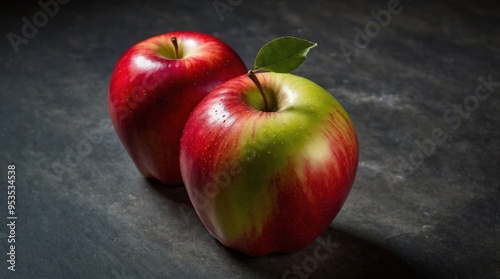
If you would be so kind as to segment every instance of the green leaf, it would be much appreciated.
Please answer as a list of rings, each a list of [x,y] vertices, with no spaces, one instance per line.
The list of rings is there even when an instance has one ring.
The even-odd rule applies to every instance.
[[[254,65],[254,70],[265,70],[280,73],[289,73],[301,65],[304,61],[309,50],[318,44],[306,40],[294,37],[286,36],[271,41],[263,46],[258,53]]]

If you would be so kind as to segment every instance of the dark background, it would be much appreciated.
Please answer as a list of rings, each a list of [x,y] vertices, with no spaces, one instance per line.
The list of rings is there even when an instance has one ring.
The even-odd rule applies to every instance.
[[[479,76],[500,82],[500,10],[494,1],[401,1],[402,10],[363,47],[356,47],[349,64],[339,45],[353,45],[357,27],[363,30],[373,18],[370,12],[386,9],[389,1],[243,1],[220,18],[211,1],[121,1],[102,3],[73,0],[62,6],[16,54],[6,35],[10,32],[22,35],[23,16],[32,22],[33,15],[41,10],[36,1],[0,1],[0,159],[2,176],[0,192],[0,278],[281,278],[285,272],[312,260],[318,241],[296,254],[250,258],[226,249],[212,239],[196,216],[183,187],[167,188],[142,178],[121,145],[108,119],[107,96],[109,77],[119,56],[132,45],[151,36],[176,30],[191,30],[209,33],[224,40],[238,52],[249,68],[260,46],[272,39],[286,35],[298,36],[318,43],[302,66],[293,73],[310,78],[333,94],[347,109],[357,129],[360,145],[360,163],[353,189],[341,212],[321,238],[335,241],[335,251],[308,274],[310,278],[500,278],[500,214],[499,171],[500,151],[499,100],[500,86],[496,87],[467,114],[451,113],[453,121],[444,116],[457,105],[472,107]],[[16,272],[7,271],[7,164],[16,164],[16,257]],[[410,165],[411,154],[422,154],[416,142],[428,142],[436,128],[446,131],[447,139]],[[74,157],[78,149],[84,156]]]

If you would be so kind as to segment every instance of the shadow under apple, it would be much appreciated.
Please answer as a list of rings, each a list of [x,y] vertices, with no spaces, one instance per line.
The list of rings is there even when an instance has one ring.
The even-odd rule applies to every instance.
[[[416,273],[410,265],[383,248],[351,235],[346,232],[330,227],[326,231],[307,247],[293,254],[276,254],[255,258],[225,247],[217,241],[219,247],[243,269],[251,269],[254,274],[261,278],[378,278],[417,278]]]
[[[154,190],[169,200],[179,203],[182,203],[188,205],[194,209],[190,201],[186,190],[184,185],[182,184],[170,186],[167,186],[163,184],[158,180],[154,178],[147,178],[146,181],[148,186],[149,186]]]

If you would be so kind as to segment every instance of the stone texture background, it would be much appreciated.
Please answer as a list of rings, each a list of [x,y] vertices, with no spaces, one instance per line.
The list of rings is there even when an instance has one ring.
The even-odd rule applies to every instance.
[[[400,1],[402,10],[366,44],[355,46],[356,27],[363,30],[374,19],[370,12],[386,9],[389,1],[242,1],[219,17],[211,1],[124,1],[92,3],[74,0],[62,6],[16,53],[7,36],[11,32],[22,35],[23,17],[31,21],[40,8],[36,1],[2,2],[0,14],[0,142],[0,160],[6,176],[7,164],[15,164],[17,172],[17,272],[7,271],[7,227],[0,225],[0,278],[281,278],[285,272],[313,257],[318,241],[296,254],[250,258],[226,249],[212,239],[196,216],[183,187],[167,188],[142,178],[128,157],[109,123],[107,108],[107,89],[110,75],[117,60],[128,47],[150,36],[175,30],[194,30],[212,34],[226,41],[241,55],[248,67],[252,67],[255,54],[264,43],[283,35],[298,36],[319,43],[296,73],[315,81],[334,95],[349,112],[356,126],[360,143],[360,160],[358,174],[351,193],[342,210],[321,238],[335,242],[334,252],[307,276],[313,278],[500,278],[500,212],[499,173],[500,153],[499,100],[500,86],[493,87],[488,97],[463,116],[453,112],[445,116],[456,105],[472,107],[479,76],[500,82],[500,7],[493,1]],[[427,155],[415,157],[420,149],[416,143],[430,139],[435,129],[443,129],[448,137]],[[75,152],[83,150],[88,133],[98,135],[84,156],[74,157]],[[6,189],[4,185],[0,198],[0,221],[6,223]],[[349,64],[339,45],[353,49]],[[65,166],[64,171],[57,171],[54,166]]]

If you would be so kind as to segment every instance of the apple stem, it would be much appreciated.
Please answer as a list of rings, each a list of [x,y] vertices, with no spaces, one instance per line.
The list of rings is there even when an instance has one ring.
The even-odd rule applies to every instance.
[[[179,58],[178,49],[177,39],[176,37],[172,37],[171,40],[172,43],[174,47],[175,51],[175,59],[178,59]]]
[[[263,99],[265,107],[265,111],[268,112],[270,111],[268,103],[265,95],[261,85],[257,77],[254,72],[254,70],[249,70],[246,75],[253,81],[259,90],[260,93]]]

